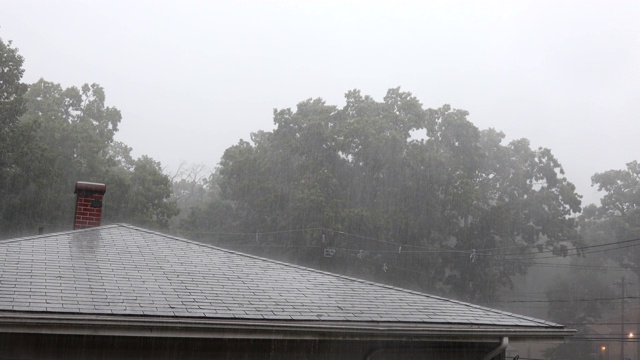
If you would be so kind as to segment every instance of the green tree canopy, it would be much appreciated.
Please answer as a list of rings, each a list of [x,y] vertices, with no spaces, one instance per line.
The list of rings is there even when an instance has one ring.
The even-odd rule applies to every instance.
[[[227,222],[227,227],[206,230],[263,233],[253,236],[252,244],[264,244],[257,251],[270,251],[263,246],[270,242],[286,248],[277,250],[289,259],[317,266],[327,265],[317,248],[334,247],[336,256],[330,261],[332,269],[365,276],[377,274],[396,284],[432,290],[439,289],[472,300],[490,300],[497,286],[509,286],[511,276],[526,271],[527,255],[520,261],[499,261],[503,253],[528,253],[533,245],[545,246],[578,240],[571,214],[580,211],[580,197],[565,176],[559,162],[547,148],[532,150],[526,138],[503,144],[504,134],[492,129],[480,130],[467,119],[468,113],[445,105],[437,109],[425,109],[411,93],[391,88],[381,103],[355,90],[346,93],[346,104],[342,109],[326,104],[322,99],[310,99],[299,103],[295,111],[288,109],[274,110],[274,131],[253,133],[250,142],[242,140],[225,151],[216,174],[220,191],[220,201],[229,205],[239,220]]]
[[[27,85],[21,82],[24,71],[22,67],[24,60],[22,56],[18,53],[18,49],[11,47],[11,41],[5,43],[0,37],[0,172],[0,182],[6,177],[12,160],[12,156],[15,152],[15,146],[20,144],[13,141],[16,132],[18,132],[19,120],[26,110],[24,95],[27,90]]]
[[[40,225],[50,231],[69,228],[73,224],[74,184],[78,180],[107,183],[108,188],[105,200],[107,206],[102,218],[107,222],[118,221],[153,227],[167,228],[169,219],[179,212],[171,199],[171,183],[158,162],[146,156],[134,160],[131,155],[132,148],[114,139],[122,118],[119,109],[106,105],[106,93],[99,84],[85,84],[80,87],[64,88],[58,84],[41,79],[30,86],[21,83],[23,59],[11,45],[0,41],[0,198],[0,236],[11,236],[35,232]]]
[[[13,229],[25,225],[23,220],[17,218],[15,210],[23,204],[28,204],[38,200],[27,191],[42,186],[50,171],[47,166],[47,156],[37,157],[44,154],[42,146],[38,143],[35,135],[37,128],[35,124],[19,121],[27,110],[25,95],[29,86],[21,82],[24,71],[22,67],[24,60],[16,48],[11,47],[11,42],[5,43],[0,38],[0,200],[0,227],[5,233],[9,233],[8,229]],[[26,196],[20,202],[19,195],[24,189]],[[42,176],[42,179],[34,178],[34,175]]]
[[[583,214],[579,219],[581,233],[585,239],[594,244],[601,244],[624,242],[615,248],[611,248],[606,252],[609,257],[617,262],[623,267],[631,269],[640,278],[640,253],[637,240],[640,239],[640,165],[636,160],[626,164],[626,169],[612,170],[594,174],[592,178],[593,185],[597,186],[599,191],[604,191],[600,207],[592,204],[585,208]]]

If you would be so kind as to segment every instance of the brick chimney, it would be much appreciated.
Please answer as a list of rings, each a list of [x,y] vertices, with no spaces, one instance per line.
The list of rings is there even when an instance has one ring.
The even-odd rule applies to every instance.
[[[101,213],[103,196],[106,191],[106,185],[104,184],[78,181],[75,186],[75,194],[77,195],[74,225],[74,230],[100,226],[101,220]]]

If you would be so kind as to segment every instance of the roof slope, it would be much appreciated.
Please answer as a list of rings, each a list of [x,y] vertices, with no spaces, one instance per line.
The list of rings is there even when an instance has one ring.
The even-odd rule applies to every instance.
[[[16,239],[0,242],[0,315],[8,312],[119,315],[127,315],[178,318],[269,320],[279,321],[366,322],[386,323],[486,325],[490,326],[564,329],[558,324],[393,287],[234,252],[126,225],[112,225],[97,228]]]

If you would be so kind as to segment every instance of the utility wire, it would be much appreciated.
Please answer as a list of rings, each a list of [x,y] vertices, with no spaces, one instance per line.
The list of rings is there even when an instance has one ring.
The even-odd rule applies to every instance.
[[[322,227],[311,227],[313,228],[296,229],[262,232],[201,232],[189,231],[188,233],[204,235],[246,235],[248,236],[277,234],[314,231],[324,231],[365,240],[369,240],[396,246],[401,246],[409,248],[423,249],[428,252],[468,252],[468,250],[439,250],[426,246],[409,244],[405,244],[398,242],[378,239],[378,238],[341,231]],[[584,246],[567,250],[573,250],[578,249],[582,250],[602,247],[640,241],[640,238],[631,239],[600,244]],[[513,246],[498,247],[483,249],[477,249],[478,255],[491,255],[484,252],[517,248],[525,248],[529,246],[525,245],[511,245]],[[511,253],[501,254],[502,256],[519,255],[524,255],[520,252],[518,253]],[[539,254],[539,251],[533,251],[528,254]],[[412,252],[415,250],[406,250],[406,252]],[[551,252],[547,250],[541,253]]]
[[[640,299],[640,297],[636,296],[626,296],[624,297],[613,297],[591,298],[565,299],[558,299],[536,300],[514,300],[494,301],[497,303],[568,303],[581,302],[604,301],[617,301],[625,299]]]
[[[522,252],[515,254],[485,254],[489,251],[508,249],[522,246],[514,246],[483,249],[476,251],[448,249],[436,249],[381,240],[371,237],[333,230],[321,227],[254,233],[210,233],[200,232],[200,234],[219,235],[234,235],[253,236],[257,238],[261,235],[280,234],[313,231],[324,231],[362,239],[375,241],[391,245],[398,246],[398,250],[368,250],[356,248],[332,247],[336,251],[340,251],[368,262],[376,264],[384,268],[385,272],[391,269],[395,269],[428,276],[430,275],[418,270],[389,264],[384,261],[374,261],[358,255],[365,251],[369,254],[389,254],[393,253],[404,254],[452,254],[452,256],[462,256],[466,257],[475,254],[489,260],[511,262],[524,260],[520,258],[514,258],[509,256],[517,255],[521,257],[528,255],[537,255],[541,252]],[[616,250],[640,245],[634,243],[640,240],[640,238],[631,239],[581,247],[582,252],[590,254]],[[538,259],[558,258],[558,254],[551,256],[536,256],[532,259],[528,258],[530,262],[525,265],[531,266],[564,268],[592,269],[603,270],[605,266],[537,263]],[[289,248],[296,249],[303,248],[314,249],[323,248],[319,245],[298,245],[250,244],[233,244],[232,247],[247,248]],[[584,249],[595,249],[607,246],[617,246],[611,249],[601,249],[584,252]],[[533,302],[537,300],[519,300],[523,302]],[[624,269],[609,267],[621,271],[627,271]],[[406,248],[424,249],[422,250],[411,250]],[[332,239],[334,240],[349,241],[345,239]],[[618,246],[621,244],[632,244],[624,246]]]

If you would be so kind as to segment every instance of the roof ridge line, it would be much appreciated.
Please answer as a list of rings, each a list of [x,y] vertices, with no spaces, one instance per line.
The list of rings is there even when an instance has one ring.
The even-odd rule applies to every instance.
[[[32,235],[15,238],[0,240],[0,244],[4,244],[25,241],[56,236],[58,236],[62,234],[66,234],[74,232],[83,232],[94,231],[99,230],[105,228],[116,227],[120,225],[127,225],[125,224],[111,224],[107,225],[103,225],[98,227],[87,228],[83,229],[76,229],[66,230],[49,233],[36,235]]]
[[[520,319],[536,322],[546,326],[559,327],[564,326],[559,324],[544,320],[496,309],[448,298],[394,286],[371,281],[325,271],[304,266],[258,256],[224,248],[187,239],[174,235],[165,234],[157,231],[146,229],[128,224],[122,223],[111,225],[114,226],[120,226],[176,240],[225,252],[286,266],[302,270],[328,275],[334,277],[380,287],[394,290],[448,302],[483,310]]]

